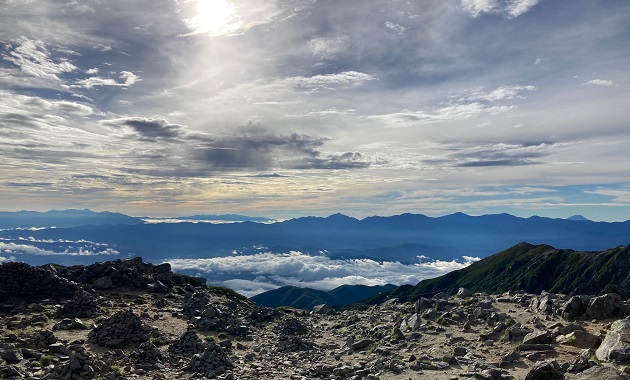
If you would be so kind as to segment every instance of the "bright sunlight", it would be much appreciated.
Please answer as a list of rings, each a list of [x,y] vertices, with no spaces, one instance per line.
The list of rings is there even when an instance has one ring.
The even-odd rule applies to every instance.
[[[227,0],[197,0],[197,15],[190,19],[186,20],[189,27],[194,31],[193,34],[208,34],[214,36],[229,35],[242,28],[242,23],[237,14],[235,6]]]

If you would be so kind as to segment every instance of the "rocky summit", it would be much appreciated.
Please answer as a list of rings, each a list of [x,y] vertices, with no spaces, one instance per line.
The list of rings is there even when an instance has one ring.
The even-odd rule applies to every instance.
[[[614,292],[598,296],[543,293],[536,294],[514,291],[498,294],[476,293],[464,288],[448,293],[421,295],[412,303],[393,298],[376,305],[337,310],[323,304],[309,310],[261,307],[229,289],[206,286],[204,280],[172,273],[168,264],[153,265],[136,258],[81,266],[64,267],[57,265],[34,267],[19,263],[0,264],[0,379],[256,379],[363,379],[372,380],[445,379],[630,379],[630,302]]]

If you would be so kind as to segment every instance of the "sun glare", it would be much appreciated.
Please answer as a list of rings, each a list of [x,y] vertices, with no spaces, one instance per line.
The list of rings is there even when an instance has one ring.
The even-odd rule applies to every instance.
[[[197,33],[205,33],[213,36],[228,35],[233,33],[241,28],[242,24],[237,14],[235,6],[227,0],[197,0],[197,15],[188,21],[191,28]]]

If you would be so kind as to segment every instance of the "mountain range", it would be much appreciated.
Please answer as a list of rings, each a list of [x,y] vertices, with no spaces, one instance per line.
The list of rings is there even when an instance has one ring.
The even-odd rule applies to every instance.
[[[535,244],[545,244],[578,250],[600,250],[630,242],[630,221],[611,223],[538,217],[522,218],[506,214],[475,216],[457,213],[440,217],[430,217],[419,214],[405,214],[387,217],[375,216],[360,220],[339,214],[324,217],[303,217],[270,224],[250,222],[220,224],[200,223],[166,223],[144,224],[138,219],[117,214],[73,210],[63,213],[66,222],[56,221],[55,225],[60,228],[35,231],[0,231],[0,239],[27,239],[40,248],[38,241],[91,241],[110,247],[125,256],[141,256],[154,261],[170,258],[199,258],[218,257],[235,254],[250,254],[262,251],[273,252],[298,251],[314,255],[324,254],[333,259],[354,259],[367,258],[379,261],[392,260],[407,264],[417,263],[420,256],[436,260],[458,260],[465,256],[482,258],[525,240]],[[28,213],[41,220],[50,220],[60,212]],[[68,259],[83,261],[98,261],[98,258],[76,256]],[[46,250],[58,252],[60,248],[47,242]],[[36,227],[40,224],[29,224],[21,224],[21,228]]]
[[[395,285],[372,286],[358,285],[343,285],[334,289],[327,291],[318,290],[309,288],[301,288],[293,286],[285,286],[269,291],[260,294],[250,298],[254,302],[259,305],[274,308],[284,306],[305,309],[310,309],[317,305],[324,304],[332,306],[345,306],[364,299],[372,297],[380,293],[389,292],[397,288]]]
[[[0,212],[0,229],[21,228],[74,227],[88,225],[117,224],[131,225],[144,223],[142,219],[125,215],[120,213],[108,212],[97,212],[87,209],[80,210],[76,209],[70,209],[66,210],[52,210],[45,212],[26,211],[12,212]]]

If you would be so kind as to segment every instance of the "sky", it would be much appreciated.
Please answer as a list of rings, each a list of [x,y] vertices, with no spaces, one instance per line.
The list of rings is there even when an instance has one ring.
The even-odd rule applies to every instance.
[[[341,212],[356,217],[399,214],[406,212],[441,215],[459,211],[475,215],[505,212],[520,216],[538,215],[560,217],[581,214],[594,220],[620,221],[630,219],[630,90],[630,2],[623,0],[335,0],[80,0],[0,0],[0,209],[8,211],[77,208],[116,211],[139,216],[172,216],[196,213],[238,213],[280,218]]]

